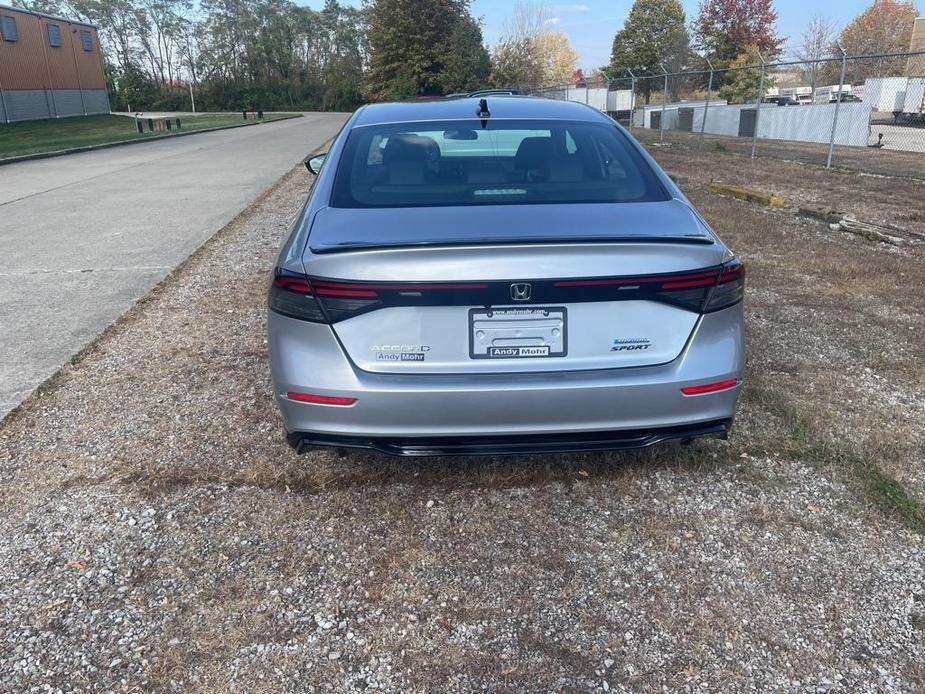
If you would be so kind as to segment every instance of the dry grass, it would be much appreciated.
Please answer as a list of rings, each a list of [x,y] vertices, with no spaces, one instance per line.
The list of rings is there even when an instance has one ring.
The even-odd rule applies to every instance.
[[[835,169],[856,172],[863,172],[888,177],[925,178],[925,164],[922,153],[863,147],[837,145],[834,149],[832,163]],[[678,148],[698,151],[698,156],[733,155],[750,158],[752,149],[752,139],[747,137],[722,136],[705,134],[702,143],[699,134],[667,129],[664,135],[664,142]],[[825,167],[829,145],[805,142],[759,139],[756,152],[767,168],[780,165],[775,160],[804,163],[816,167]],[[660,141],[660,134],[658,130],[634,128],[632,132],[635,137],[648,145],[657,145]],[[925,141],[925,132],[917,131],[920,137]]]
[[[751,350],[747,399],[788,414],[792,420],[787,427],[771,427],[765,450],[789,450],[789,455],[841,468],[864,485],[880,503],[897,510],[920,529],[925,529],[925,514],[916,498],[925,499],[925,433],[921,424],[925,408],[925,294],[909,290],[925,281],[925,244],[910,242],[900,250],[827,229],[824,224],[802,220],[792,210],[772,211],[706,193],[706,175],[732,176],[726,167],[734,166],[740,181],[787,193],[799,186],[812,190],[800,194],[826,200],[830,206],[857,214],[861,218],[897,219],[904,210],[894,208],[895,216],[889,215],[882,200],[871,200],[869,177],[805,170],[795,166],[765,174],[730,157],[713,157],[711,166],[661,150],[656,154],[669,169],[690,177],[686,191],[724,239],[745,257],[749,272],[749,343]],[[891,195],[908,200],[917,194],[918,183],[893,180]]]

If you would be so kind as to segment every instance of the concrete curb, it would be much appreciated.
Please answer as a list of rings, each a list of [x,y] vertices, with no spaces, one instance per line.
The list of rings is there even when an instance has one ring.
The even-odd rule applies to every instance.
[[[44,159],[78,153],[168,139],[224,130],[229,129],[246,127],[304,117],[302,114],[293,114],[266,121],[257,121],[185,131],[178,131],[171,134],[157,135],[129,140],[122,140],[47,152],[42,152],[6,158],[0,158],[0,166],[33,160]]]
[[[715,194],[732,197],[739,199],[773,208],[780,208],[784,206],[785,202],[783,197],[776,194],[771,194],[721,183],[713,181],[707,187],[709,191]]]

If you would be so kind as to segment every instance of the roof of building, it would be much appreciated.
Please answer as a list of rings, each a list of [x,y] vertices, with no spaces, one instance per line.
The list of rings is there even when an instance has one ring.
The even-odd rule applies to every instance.
[[[63,17],[22,8],[14,7],[6,5],[0,4],[0,11],[7,12],[14,12],[22,14],[29,14],[66,23],[88,27],[96,29],[96,25],[76,19]]]
[[[354,126],[421,121],[448,120],[474,120],[478,118],[481,98],[456,98],[448,99],[378,103],[364,106],[357,115]],[[544,119],[598,121],[605,118],[601,112],[580,103],[523,96],[484,96],[488,106],[491,120],[506,119]]]

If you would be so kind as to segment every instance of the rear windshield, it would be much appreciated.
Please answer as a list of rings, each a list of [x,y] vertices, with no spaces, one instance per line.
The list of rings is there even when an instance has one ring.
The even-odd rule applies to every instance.
[[[485,121],[471,121],[392,124],[357,128],[349,136],[336,173],[332,203],[333,207],[361,208],[548,203],[606,203],[662,201],[668,198],[652,170],[618,127],[605,123],[558,121]]]

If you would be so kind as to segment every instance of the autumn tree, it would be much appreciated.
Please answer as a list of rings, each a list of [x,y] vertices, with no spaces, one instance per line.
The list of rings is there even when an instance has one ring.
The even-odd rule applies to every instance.
[[[543,31],[535,38],[535,47],[540,73],[544,84],[558,84],[570,81],[578,61],[578,55],[566,33],[561,31]]]
[[[845,26],[840,35],[839,41],[849,56],[901,52],[908,50],[917,13],[913,0],[874,0],[873,4]],[[863,82],[867,77],[901,75],[906,62],[905,58],[854,60],[848,61],[846,72],[846,83]],[[840,52],[834,51],[832,56],[840,58]]]
[[[569,82],[577,66],[578,56],[566,33],[550,29],[549,12],[545,5],[519,2],[515,4],[511,15],[506,22],[502,39],[494,48],[492,56],[492,82],[498,86],[512,86],[532,88]]]
[[[697,48],[718,65],[727,65],[753,48],[758,51],[767,62],[780,56],[784,38],[776,34],[777,13],[773,5],[773,0],[700,0],[699,12],[693,26]]]
[[[608,71],[612,76],[622,76],[630,69],[637,74],[658,73],[662,64],[671,72],[680,71],[684,66],[690,53],[689,38],[683,6],[680,0],[635,0],[625,24],[617,33],[613,42],[611,61]],[[646,103],[650,102],[652,80],[646,79],[640,81],[640,88]]]

